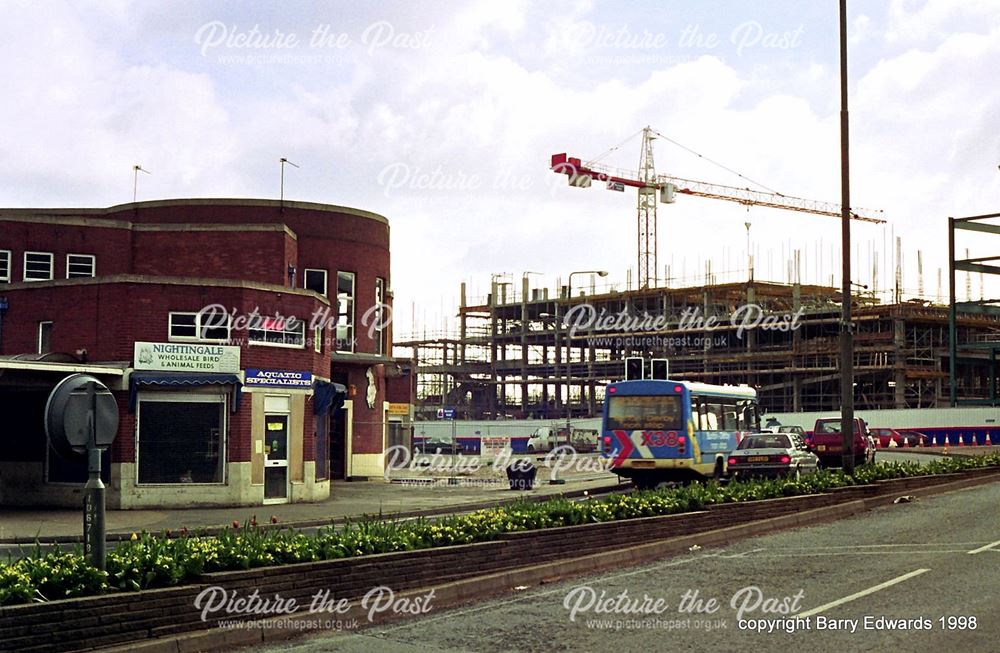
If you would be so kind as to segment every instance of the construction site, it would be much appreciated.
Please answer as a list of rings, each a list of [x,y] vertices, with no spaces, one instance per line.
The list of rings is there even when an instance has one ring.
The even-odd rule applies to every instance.
[[[999,256],[956,259],[954,237],[956,229],[1000,235],[1000,226],[985,222],[998,214],[949,221],[949,300],[943,303],[940,269],[936,302],[925,296],[921,269],[918,293],[903,293],[898,238],[894,288],[882,289],[852,282],[849,274],[839,290],[831,283],[802,284],[800,252],[795,252],[783,282],[757,280],[749,241],[741,280],[718,283],[710,268],[693,283],[657,277],[656,203],[673,203],[679,194],[873,223],[886,223],[874,212],[778,194],[657,175],[653,166],[652,140],[666,137],[648,127],[643,130],[638,172],[614,169],[563,154],[552,155],[550,170],[566,177],[570,187],[587,188],[596,181],[610,190],[637,189],[637,273],[634,285],[597,287],[595,279],[609,274],[602,270],[573,271],[553,289],[532,286],[530,275],[494,274],[486,297],[470,298],[462,282],[455,332],[415,335],[395,342],[397,356],[408,358],[417,375],[417,419],[575,419],[599,416],[605,384],[637,376],[626,372],[626,358],[642,358],[646,377],[754,387],[763,412],[784,413],[840,410],[841,404],[841,333],[846,327],[853,335],[854,407],[860,410],[944,407],[951,405],[997,405],[997,353],[1000,348],[1000,306],[982,297],[983,274],[1000,274],[992,264]],[[956,302],[956,274],[965,271],[966,302]],[[980,277],[980,301],[972,301],[971,275]],[[851,322],[844,322],[844,301],[849,302]],[[572,283],[575,276],[589,277],[589,283]]]
[[[605,384],[625,378],[625,358],[667,359],[670,378],[718,384],[745,384],[757,389],[761,406],[770,412],[834,411],[840,409],[839,332],[841,293],[828,287],[752,281],[684,288],[654,288],[612,293],[570,295],[568,285],[550,296],[546,289],[529,288],[526,276],[519,292],[506,292],[511,284],[495,280],[487,302],[467,305],[464,298],[458,314],[460,329],[457,335],[395,343],[409,350],[417,376],[418,414],[431,419],[444,408],[460,419],[597,417]],[[853,296],[855,311],[855,402],[858,409],[943,407],[949,405],[949,308],[919,300],[885,305],[863,295]],[[996,347],[1000,347],[1000,316],[960,312],[956,323],[959,342],[977,346],[962,354],[956,381],[961,402],[992,405],[996,398]],[[600,329],[600,319],[587,326],[586,314],[612,316],[645,314],[663,323],[647,329]],[[567,329],[563,316],[574,316]]]

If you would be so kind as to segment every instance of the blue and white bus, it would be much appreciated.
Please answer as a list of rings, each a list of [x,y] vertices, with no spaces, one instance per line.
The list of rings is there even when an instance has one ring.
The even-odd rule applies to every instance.
[[[720,478],[727,474],[726,458],[743,436],[759,430],[756,390],[750,387],[720,385],[668,380],[635,380],[612,383],[607,386],[602,418],[602,456],[611,459],[611,471],[631,479],[640,488],[655,487],[658,483]]]

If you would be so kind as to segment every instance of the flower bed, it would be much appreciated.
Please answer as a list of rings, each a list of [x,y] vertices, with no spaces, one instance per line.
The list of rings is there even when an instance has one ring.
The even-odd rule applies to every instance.
[[[821,471],[798,480],[786,479],[742,481],[721,485],[715,483],[607,496],[587,501],[572,501],[561,497],[539,502],[523,501],[461,515],[403,521],[375,516],[348,523],[340,528],[326,528],[311,536],[291,529],[260,529],[254,520],[241,528],[238,523],[214,537],[185,533],[173,538],[144,533],[120,543],[108,554],[107,573],[89,567],[80,552],[45,552],[37,548],[27,558],[0,565],[0,606],[92,595],[119,590],[131,591],[193,583],[207,573],[407,551],[496,540],[507,534],[550,528],[686,513],[714,505],[814,494],[882,481],[1000,466],[1000,453],[982,457],[939,460],[924,465],[905,463],[860,467],[852,477],[839,471]]]

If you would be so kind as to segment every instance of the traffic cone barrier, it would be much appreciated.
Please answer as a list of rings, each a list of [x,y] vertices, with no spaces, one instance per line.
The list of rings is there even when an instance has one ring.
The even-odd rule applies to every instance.
[[[958,437],[958,446],[965,446],[963,434],[959,434]]]
[[[909,448],[910,446],[909,442],[909,438],[904,435],[903,438],[903,447],[905,448]]]
[[[984,445],[987,446],[991,446],[991,442],[989,434],[987,431]]]

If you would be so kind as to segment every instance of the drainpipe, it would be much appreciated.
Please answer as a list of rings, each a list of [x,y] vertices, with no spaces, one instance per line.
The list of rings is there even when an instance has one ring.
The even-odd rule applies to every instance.
[[[0,297],[0,355],[3,351],[3,319],[9,305],[9,303],[6,297]]]

